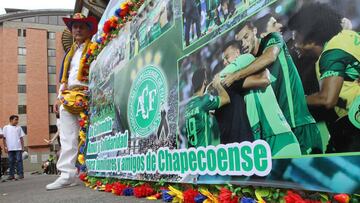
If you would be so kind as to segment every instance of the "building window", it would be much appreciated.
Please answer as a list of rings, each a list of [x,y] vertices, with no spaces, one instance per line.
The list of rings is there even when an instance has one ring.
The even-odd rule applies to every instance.
[[[18,105],[18,114],[26,114],[26,105]]]
[[[54,113],[53,109],[53,105],[49,105],[49,113]]]
[[[27,126],[21,126],[22,129],[25,134],[27,134]]]
[[[57,126],[55,125],[50,125],[49,128],[49,133],[56,133],[57,131]]]
[[[18,37],[26,37],[26,29],[18,29]]]
[[[23,18],[22,21],[24,22],[31,23],[35,23],[36,21],[35,17],[31,17],[27,18]]]
[[[26,65],[18,65],[18,73],[26,73]]]
[[[54,49],[48,49],[48,56],[51,57],[55,57],[56,55],[56,50]]]
[[[56,74],[56,66],[48,66],[48,73],[51,74]]]
[[[26,93],[26,85],[18,85],[18,93]]]
[[[48,88],[48,93],[56,93],[56,85],[49,85]]]
[[[18,55],[22,55],[25,56],[26,54],[26,48],[24,47],[18,47]]]
[[[57,19],[59,17],[55,16],[49,16],[49,24],[53,25],[57,25],[58,24]]]
[[[49,22],[49,20],[48,16],[39,16],[38,20],[39,18],[39,23],[44,24],[48,24]]]
[[[50,39],[55,39],[56,35],[54,32],[48,32],[47,34],[47,38]]]

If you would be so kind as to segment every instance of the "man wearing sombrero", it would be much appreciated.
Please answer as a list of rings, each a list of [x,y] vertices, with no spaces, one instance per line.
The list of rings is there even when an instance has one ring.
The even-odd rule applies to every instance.
[[[59,159],[57,163],[57,167],[61,174],[59,178],[52,183],[46,186],[47,190],[61,189],[62,188],[76,185],[75,179],[76,181],[77,168],[75,167],[77,156],[79,131],[80,127],[78,122],[79,118],[79,113],[73,111],[68,107],[68,102],[64,102],[64,94],[83,90],[87,88],[87,76],[80,70],[81,58],[85,55],[87,50],[90,45],[90,39],[97,31],[97,21],[93,16],[86,17],[80,13],[75,13],[72,18],[63,18],[63,20],[70,31],[75,40],[70,50],[65,55],[65,56],[60,74],[60,86],[58,99],[54,106],[54,111],[60,114],[60,121],[61,125],[60,132],[60,140],[62,148]]]

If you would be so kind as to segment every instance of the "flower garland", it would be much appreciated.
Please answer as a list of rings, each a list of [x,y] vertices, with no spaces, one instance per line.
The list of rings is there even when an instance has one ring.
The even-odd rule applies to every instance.
[[[82,105],[83,107],[84,105],[84,111],[79,114],[80,117],[79,122],[80,127],[79,134],[78,155],[79,170],[80,172],[84,172],[86,171],[85,156],[86,142],[86,138],[88,126],[88,107],[87,102],[83,102]],[[87,96],[88,94],[88,90],[85,90],[86,94]]]
[[[86,186],[95,190],[108,192],[120,196],[134,196],[137,198],[146,198],[150,200],[162,199],[163,202],[184,203],[255,203],[264,202],[299,203],[345,203],[360,202],[360,195],[355,194],[351,195],[345,194],[333,194],[320,192],[300,191],[281,189],[272,188],[254,187],[250,186],[244,187],[238,187],[230,185],[215,185],[190,186],[186,184],[174,184],[160,187],[158,186],[164,183],[158,182],[151,182],[147,183],[135,181],[122,181],[112,178],[100,178],[87,176],[86,173],[82,173],[79,178],[84,182]]]
[[[134,16],[136,15],[138,10],[144,2],[144,0],[127,0],[122,3],[118,9],[116,9],[114,15],[105,21],[103,28],[103,32],[97,40],[91,44],[86,53],[81,60],[80,67],[80,71],[81,69],[83,77],[81,80],[86,82],[88,81],[89,69],[90,65],[96,58],[104,47],[113,39],[117,37],[119,31],[126,23],[131,21]]]

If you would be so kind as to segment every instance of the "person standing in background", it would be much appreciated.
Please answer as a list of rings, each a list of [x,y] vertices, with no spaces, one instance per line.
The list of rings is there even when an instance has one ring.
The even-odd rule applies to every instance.
[[[4,138],[3,140],[4,144],[5,152],[8,153],[9,163],[10,169],[9,176],[6,180],[16,180],[15,175],[15,161],[16,163],[17,174],[19,179],[24,179],[23,166],[22,153],[24,149],[24,142],[23,138],[25,134],[20,126],[17,126],[19,121],[19,117],[16,115],[11,115],[9,119],[10,123],[3,128],[3,134]]]

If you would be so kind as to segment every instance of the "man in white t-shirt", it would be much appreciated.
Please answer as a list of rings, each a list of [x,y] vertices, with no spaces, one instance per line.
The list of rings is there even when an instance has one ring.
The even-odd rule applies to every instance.
[[[24,147],[24,143],[23,138],[25,134],[20,126],[17,126],[19,121],[19,117],[16,115],[11,115],[9,119],[11,123],[3,127],[4,144],[5,152],[8,153],[9,164],[10,170],[8,180],[16,180],[14,175],[15,171],[15,161],[17,164],[16,163],[17,174],[20,180],[24,178],[23,167],[22,154]]]

